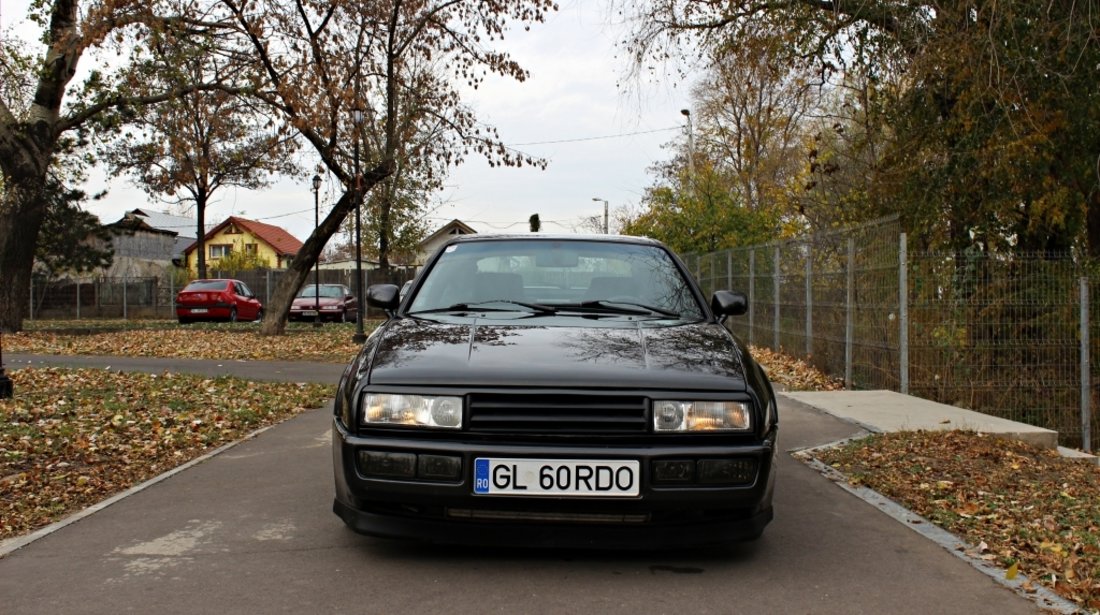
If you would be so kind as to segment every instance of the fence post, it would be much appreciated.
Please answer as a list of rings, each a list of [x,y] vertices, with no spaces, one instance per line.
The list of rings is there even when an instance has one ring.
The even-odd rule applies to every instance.
[[[81,285],[80,280],[81,279],[77,278],[76,283],[76,319],[79,320],[81,316],[80,311],[81,305]]]
[[[710,272],[710,287],[707,296],[713,295],[713,293],[717,288],[716,259],[717,252],[713,252],[709,254]]]
[[[806,298],[805,332],[806,339],[805,344],[805,348],[807,359],[813,354],[813,324],[812,320],[813,306],[812,277],[813,277],[812,254],[812,243],[806,243],[805,270],[805,294]]]
[[[776,244],[774,250],[774,296],[773,301],[774,305],[773,334],[773,349],[778,351],[780,347],[780,288],[781,284],[780,265],[780,245]]]
[[[33,323],[34,319],[34,283],[34,279],[32,274],[30,281],[30,294],[29,313],[30,319]]]
[[[124,273],[123,278],[123,301],[122,305],[123,309],[123,315],[122,313],[123,320],[128,320],[128,275]]]
[[[170,304],[169,315],[169,319],[175,318],[175,300],[176,294],[174,288],[174,272],[170,271],[168,276],[169,286],[169,298]]]
[[[1081,379],[1080,405],[1082,436],[1082,451],[1091,452],[1091,386],[1090,381],[1089,296],[1089,286],[1087,277],[1082,276],[1079,281],[1080,293],[1080,370]]]
[[[755,313],[755,248],[749,248],[749,280],[748,289],[749,303],[748,308],[749,330],[749,341],[750,345],[755,345],[755,321],[754,317]]]
[[[900,233],[899,238],[899,332],[900,376],[900,393],[909,394],[908,306],[907,287],[907,233]]]
[[[268,305],[270,302],[270,294],[272,274],[272,271],[269,267],[265,272],[265,297],[264,306]]]
[[[727,250],[727,261],[726,265],[727,275],[727,283],[726,288],[733,291],[733,283],[732,260],[732,250]]]
[[[845,365],[844,380],[846,389],[852,389],[853,355],[853,347],[854,333],[853,329],[854,281],[854,266],[855,244],[854,237],[849,237],[847,241],[846,303],[845,310],[846,315],[845,330]]]

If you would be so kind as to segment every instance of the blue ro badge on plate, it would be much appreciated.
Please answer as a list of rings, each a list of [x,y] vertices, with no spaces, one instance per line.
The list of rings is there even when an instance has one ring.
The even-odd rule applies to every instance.
[[[489,477],[490,473],[490,459],[479,458],[475,460],[474,475],[474,492],[484,494],[489,492],[490,481]]]

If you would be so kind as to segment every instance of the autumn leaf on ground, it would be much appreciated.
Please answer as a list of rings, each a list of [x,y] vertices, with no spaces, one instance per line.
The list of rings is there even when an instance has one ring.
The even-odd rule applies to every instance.
[[[65,321],[51,321],[46,325],[40,325],[23,332],[4,336],[5,351],[37,354],[171,357],[196,359],[309,361],[345,363],[355,356],[361,345],[353,343],[354,325],[328,324],[321,328],[288,326],[286,334],[278,336],[260,336],[254,323],[178,325],[170,321],[110,321],[118,324],[113,328],[98,321],[71,321],[66,328],[57,324]],[[364,323],[364,329],[369,332],[377,326],[376,322]]]
[[[1037,448],[1022,442],[968,432],[917,432],[879,434],[815,453],[818,459],[848,476],[852,482],[873,489],[963,538],[979,558],[1003,566],[1007,580],[1025,573],[1031,582],[1041,583],[1089,612],[1100,609],[1100,502],[1100,468],[1082,460],[1064,458],[1051,450]]]
[[[10,372],[16,393],[15,399],[0,400],[0,540],[30,532],[256,430],[327,402],[333,393],[331,385],[254,382],[228,377],[210,378],[192,375],[127,373],[92,369],[26,368]]]

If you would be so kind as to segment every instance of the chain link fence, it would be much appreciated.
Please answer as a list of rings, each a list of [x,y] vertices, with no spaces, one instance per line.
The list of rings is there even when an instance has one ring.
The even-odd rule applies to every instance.
[[[38,277],[32,278],[29,319],[134,318],[175,319],[175,296],[187,281],[171,274],[158,277],[112,277],[100,276],[76,279],[48,280]],[[258,269],[233,273],[209,271],[209,278],[231,278],[243,281],[265,305],[269,303],[277,281],[284,270]],[[400,285],[416,276],[416,267],[397,267],[388,272],[363,270],[363,291],[372,283],[392,283]],[[355,270],[322,269],[318,271],[320,283],[343,284],[356,293]],[[381,312],[368,309],[368,317],[381,317]],[[306,284],[314,283],[314,273],[310,272]]]
[[[910,250],[896,217],[845,230],[775,243],[687,256],[685,261],[707,293],[724,288],[742,291],[750,298],[747,317],[729,319],[730,326],[744,341],[797,356],[855,389],[888,389],[1058,431],[1063,444],[1089,449],[1100,424],[1095,408],[1100,382],[1092,367],[1100,357],[1100,277],[1090,265],[1063,254],[956,254]]]

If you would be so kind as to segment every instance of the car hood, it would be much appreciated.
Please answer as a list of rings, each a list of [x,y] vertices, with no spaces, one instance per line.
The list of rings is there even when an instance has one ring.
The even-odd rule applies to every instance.
[[[369,362],[369,384],[400,385],[569,387],[728,391],[745,391],[744,364],[734,339],[721,325],[706,322],[657,327],[643,322],[617,322],[612,325],[588,321],[582,326],[538,326],[502,324],[475,320],[468,324],[441,323],[407,318],[391,321],[375,333],[373,358]]]

